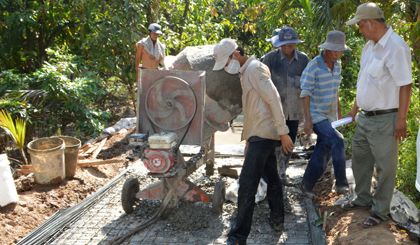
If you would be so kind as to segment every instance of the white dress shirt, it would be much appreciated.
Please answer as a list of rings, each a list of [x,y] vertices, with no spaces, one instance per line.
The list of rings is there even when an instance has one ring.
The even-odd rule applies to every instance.
[[[400,87],[412,83],[412,76],[411,53],[409,47],[405,41],[389,27],[385,35],[376,43],[371,40],[363,47],[360,63],[360,69],[358,77],[356,98],[357,104],[361,109],[369,111],[399,108],[399,95]]]

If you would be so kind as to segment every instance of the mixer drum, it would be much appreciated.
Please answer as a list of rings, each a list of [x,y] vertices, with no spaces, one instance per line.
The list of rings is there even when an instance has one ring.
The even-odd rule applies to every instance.
[[[213,50],[214,46],[200,46],[196,47],[188,47],[180,53],[169,62],[165,62],[165,67],[171,70],[200,71],[205,71],[206,91],[204,116],[205,122],[203,126],[203,139],[208,140],[217,131],[226,131],[229,127],[228,123],[240,114],[242,107],[242,99],[241,101],[242,92],[239,75],[233,75],[229,74],[223,70],[217,71],[212,70],[215,63],[213,56]]]

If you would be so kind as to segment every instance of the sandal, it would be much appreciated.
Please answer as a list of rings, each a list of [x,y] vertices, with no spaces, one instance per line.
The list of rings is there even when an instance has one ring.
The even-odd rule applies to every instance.
[[[341,206],[342,209],[345,210],[362,209],[369,209],[372,207],[366,206],[360,206],[356,204],[352,201],[346,201],[348,202],[344,202]]]
[[[370,216],[367,218],[365,220],[361,225],[365,228],[370,228],[375,226],[381,223],[382,219],[374,213],[372,213],[371,216]],[[364,224],[366,223],[371,223],[369,224]]]

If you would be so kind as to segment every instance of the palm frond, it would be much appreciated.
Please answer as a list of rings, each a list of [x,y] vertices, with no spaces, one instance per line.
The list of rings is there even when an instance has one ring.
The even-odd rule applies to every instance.
[[[25,165],[26,164],[28,163],[24,152],[23,149],[25,145],[26,123],[23,119],[19,118],[17,118],[14,122],[12,117],[9,112],[2,110],[0,110],[0,127],[4,129],[9,136],[11,137],[19,149],[23,160]]]
[[[17,134],[15,125],[13,120],[10,114],[6,111],[0,110],[0,127],[2,127],[6,132],[14,141],[15,142],[17,142]]]

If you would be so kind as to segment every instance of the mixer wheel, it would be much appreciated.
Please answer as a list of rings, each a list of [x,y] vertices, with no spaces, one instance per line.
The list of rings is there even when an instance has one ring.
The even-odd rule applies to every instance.
[[[134,209],[133,208],[133,204],[134,206],[137,200],[136,195],[139,191],[139,182],[137,178],[131,177],[133,178],[128,178],[125,182],[123,186],[122,193],[122,206],[125,212],[128,214],[132,213]]]
[[[215,214],[221,214],[223,211],[223,203],[225,202],[226,190],[225,185],[225,181],[219,181],[218,183],[217,181],[214,191],[212,203],[212,212]]]

